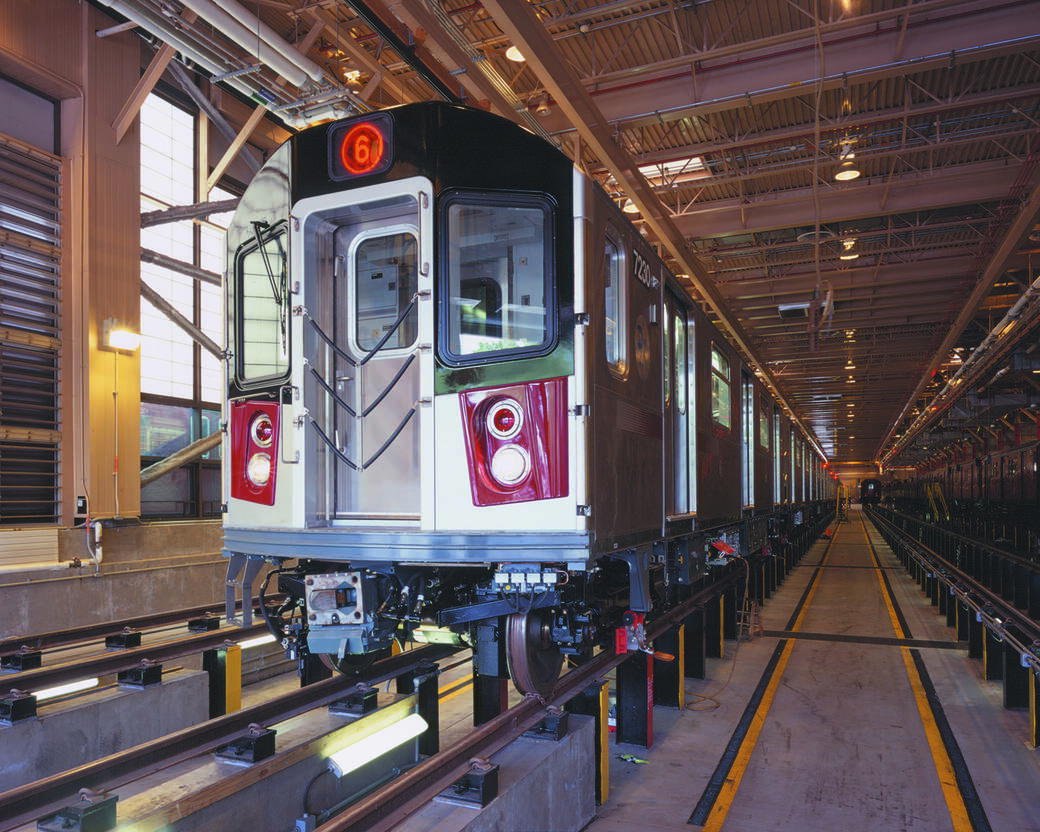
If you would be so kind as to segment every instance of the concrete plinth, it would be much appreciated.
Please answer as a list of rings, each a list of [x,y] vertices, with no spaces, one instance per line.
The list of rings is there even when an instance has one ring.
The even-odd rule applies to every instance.
[[[75,767],[201,722],[208,718],[208,677],[206,673],[181,671],[168,674],[162,683],[141,689],[121,688],[113,684],[95,692],[63,701],[39,703],[38,718],[0,727],[0,791],[4,791]]]
[[[482,810],[436,801],[428,805],[395,828],[395,832],[558,832],[575,832],[584,828],[595,814],[595,783],[594,718],[570,714],[570,731],[561,741],[521,737],[492,757],[491,761],[499,765],[499,795]]]

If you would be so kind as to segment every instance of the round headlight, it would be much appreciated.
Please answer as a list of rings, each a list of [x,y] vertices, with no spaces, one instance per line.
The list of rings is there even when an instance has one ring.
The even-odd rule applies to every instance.
[[[507,445],[496,451],[491,460],[491,474],[499,483],[509,486],[519,484],[528,476],[531,468],[529,455],[526,450],[517,445]]]
[[[518,403],[513,399],[503,399],[495,403],[489,410],[486,422],[489,432],[498,439],[510,439],[518,434],[523,424],[523,411]]]
[[[262,447],[266,447],[270,446],[274,436],[274,427],[271,418],[266,414],[262,414],[254,418],[250,426],[250,430],[253,441],[258,445]]]
[[[261,487],[267,485],[271,476],[272,461],[270,455],[266,453],[256,453],[251,456],[247,464],[247,477],[254,486]]]

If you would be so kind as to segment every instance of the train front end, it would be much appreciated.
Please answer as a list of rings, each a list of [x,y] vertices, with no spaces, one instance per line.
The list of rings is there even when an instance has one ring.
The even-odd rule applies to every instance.
[[[580,650],[589,637],[581,588],[564,589],[569,570],[586,570],[591,560],[584,505],[584,392],[575,370],[573,169],[563,154],[518,127],[486,113],[441,104],[417,104],[312,128],[296,135],[273,155],[244,195],[228,233],[227,288],[228,399],[226,407],[225,524],[229,605],[238,585],[247,598],[265,563],[273,564],[287,602],[265,612],[272,629],[293,656],[321,655],[334,668],[386,650],[399,638],[470,638],[479,622],[509,615],[511,669],[523,688],[543,689],[555,679],[560,648]]]

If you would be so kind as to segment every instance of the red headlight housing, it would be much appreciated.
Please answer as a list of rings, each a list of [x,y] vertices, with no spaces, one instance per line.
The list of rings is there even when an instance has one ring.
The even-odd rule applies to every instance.
[[[502,387],[468,391],[460,395],[472,496],[475,505],[482,506],[547,499],[566,496],[568,489],[567,398],[566,379],[560,378]]]
[[[230,403],[231,475],[231,497],[265,505],[274,505],[278,452],[279,405],[276,401],[234,401]]]

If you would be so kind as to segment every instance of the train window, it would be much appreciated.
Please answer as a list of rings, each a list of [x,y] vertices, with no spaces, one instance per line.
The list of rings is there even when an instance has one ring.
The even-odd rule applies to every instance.
[[[607,363],[620,375],[625,375],[627,367],[626,307],[627,303],[625,287],[622,247],[608,234],[605,243],[604,285],[605,313],[605,346]]]
[[[782,502],[781,481],[781,425],[779,412],[774,412],[773,418],[773,498],[776,503]]]
[[[484,360],[500,353],[541,354],[551,349],[556,335],[552,248],[552,212],[547,199],[518,195],[510,197],[454,194],[446,198],[442,205],[442,261],[440,295],[442,302],[442,357],[454,361]]]
[[[414,306],[405,314],[417,290],[417,241],[414,233],[400,232],[393,234],[366,238],[359,242],[354,254],[356,282],[356,328],[357,346],[362,351],[371,351],[386,337],[380,349],[400,349],[410,347],[418,336],[418,313]]]
[[[687,362],[685,328],[681,314],[676,314],[674,321],[675,325],[674,338],[676,365],[676,406],[681,414],[685,414],[687,406]]]
[[[731,425],[730,380],[730,366],[728,358],[717,348],[713,346],[711,352],[712,384],[712,413],[714,421],[725,429],[729,429]]]
[[[770,442],[769,417],[769,402],[763,395],[759,401],[759,443],[762,448],[768,449]]]
[[[663,333],[663,342],[664,394],[665,406],[670,405],[671,401],[672,380],[671,371],[671,349],[669,320],[671,314],[670,307],[666,304],[664,308]]]
[[[286,229],[284,223],[270,231],[260,224],[254,224],[254,237],[244,244],[237,255],[238,294],[236,300],[237,322],[237,372],[243,384],[285,376],[289,365],[288,351],[289,325],[287,295],[287,262]]]

